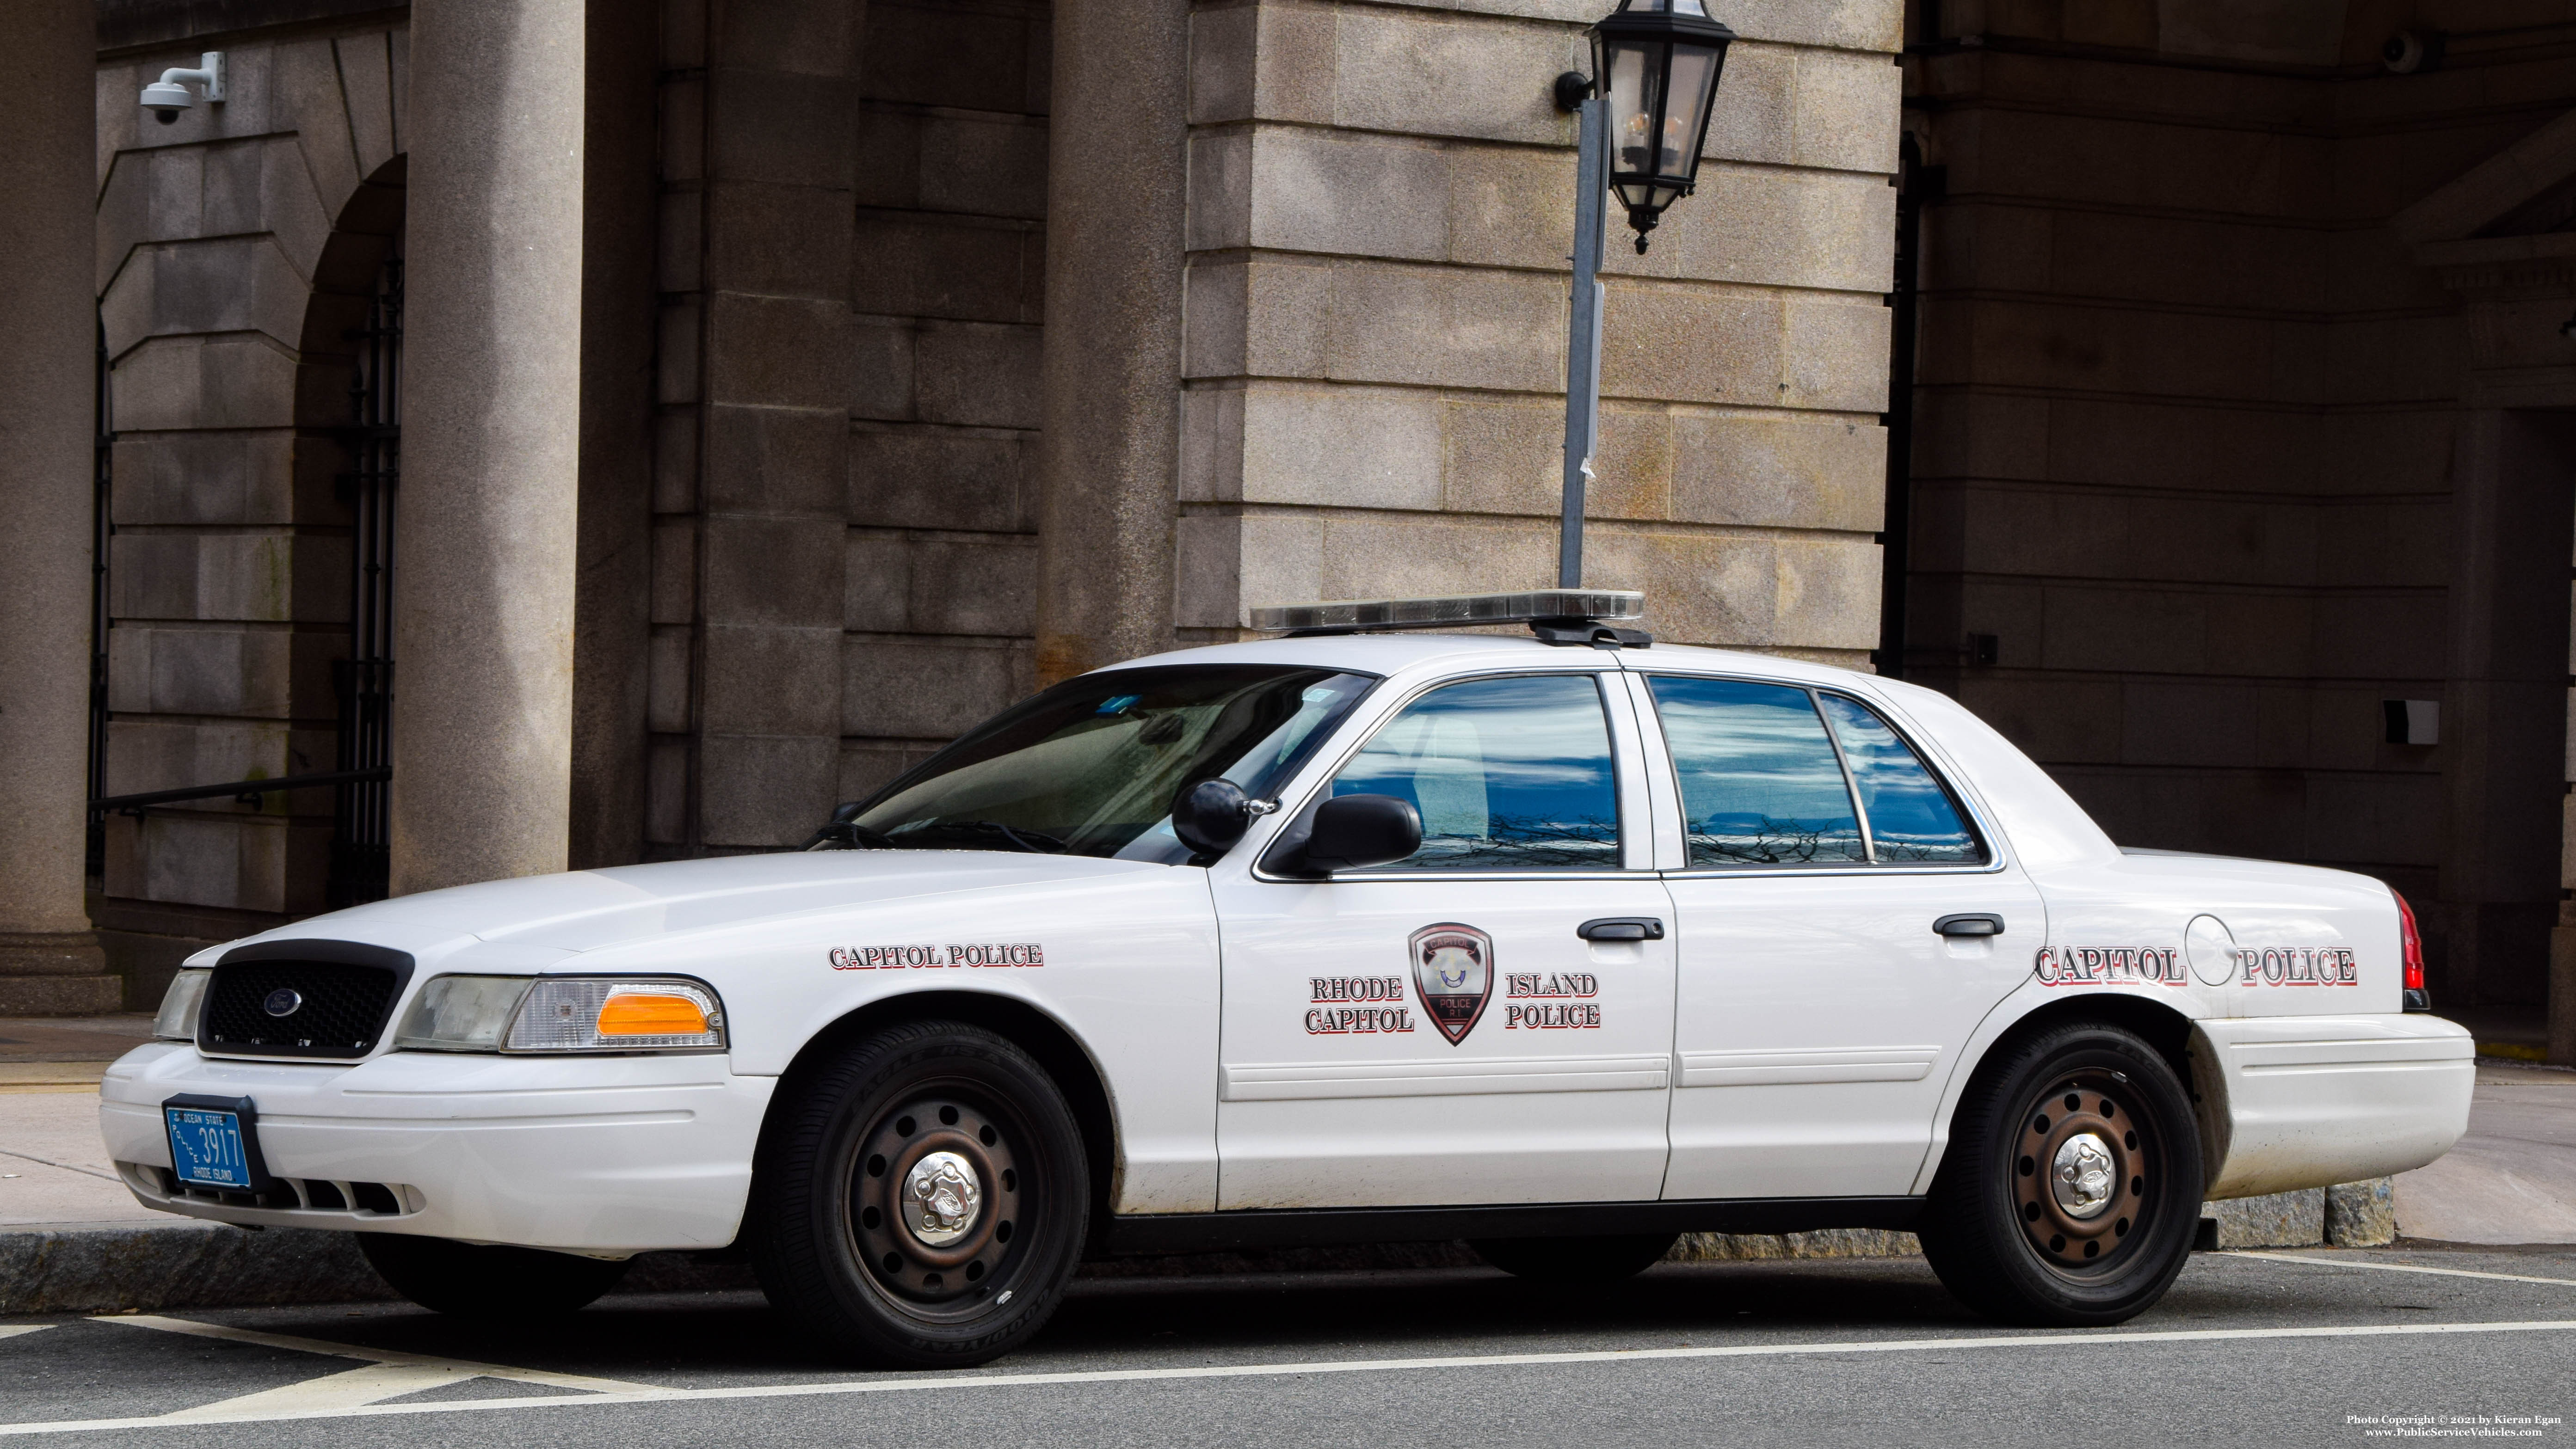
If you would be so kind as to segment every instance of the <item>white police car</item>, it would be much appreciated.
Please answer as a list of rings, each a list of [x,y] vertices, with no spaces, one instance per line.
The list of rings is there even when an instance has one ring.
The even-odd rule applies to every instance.
[[[1512,1272],[1575,1277],[1636,1272],[1685,1231],[1910,1227],[1960,1299],[2015,1322],[2114,1323],[2156,1302],[2192,1249],[2201,1200],[2353,1180],[2423,1165],[2465,1130],[2474,1048],[2461,1028],[2425,1014],[2412,917],[2379,881],[2321,869],[2117,848],[2042,771],[1953,701],[1917,687],[1785,659],[1660,646],[1608,622],[1640,613],[1637,595],[1557,593],[1273,612],[1305,635],[1174,652],[1069,680],[1001,714],[825,827],[814,850],[497,881],[342,910],[199,955],[169,991],[159,1034],[105,1074],[102,1128],[125,1181],[146,1205],[225,1222],[351,1229],[402,1293],[451,1312],[522,1313],[588,1302],[641,1250],[743,1248],[775,1304],[859,1359],[908,1366],[978,1363],[1035,1332],[1085,1254],[1463,1237]],[[1531,619],[1535,637],[1350,632],[1354,626]]]

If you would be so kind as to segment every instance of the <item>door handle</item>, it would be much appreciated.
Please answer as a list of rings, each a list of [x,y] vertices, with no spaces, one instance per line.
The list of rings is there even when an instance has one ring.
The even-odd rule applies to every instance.
[[[1655,918],[1595,918],[1577,926],[1576,935],[1588,941],[1629,941],[1662,940],[1665,934],[1662,920]]]
[[[1935,921],[1932,928],[1936,933],[1945,937],[1993,937],[2005,933],[2005,922],[2000,915],[1989,913],[1963,913],[1943,916]]]

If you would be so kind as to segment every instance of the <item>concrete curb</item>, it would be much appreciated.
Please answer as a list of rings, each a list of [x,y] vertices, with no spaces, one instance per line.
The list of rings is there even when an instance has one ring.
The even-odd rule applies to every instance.
[[[104,1312],[188,1307],[249,1306],[376,1300],[392,1296],[345,1233],[280,1228],[253,1232],[216,1224],[181,1222],[164,1225],[41,1228],[0,1233],[0,1313]]]
[[[85,1313],[382,1301],[394,1296],[366,1263],[351,1233],[282,1227],[253,1232],[206,1222],[180,1221],[167,1224],[37,1227],[0,1232],[0,1314]],[[1482,1266],[1482,1260],[1463,1241],[1279,1249],[1271,1251],[1109,1259],[1084,1264],[1079,1276],[1100,1279],[1177,1278],[1259,1273],[1414,1270]],[[1666,1261],[1716,1262],[1909,1255],[1917,1250],[1910,1234],[1837,1230],[1776,1236],[1686,1235]],[[747,1264],[701,1261],[679,1253],[641,1254],[617,1293],[752,1291],[758,1287]]]

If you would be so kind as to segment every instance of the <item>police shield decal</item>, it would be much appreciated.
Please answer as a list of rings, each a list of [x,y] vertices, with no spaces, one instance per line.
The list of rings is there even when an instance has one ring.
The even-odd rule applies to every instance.
[[[1490,994],[1494,963],[1492,939],[1480,929],[1456,923],[1431,924],[1412,934],[1409,943],[1415,985],[1428,1018],[1453,1045],[1460,1043],[1480,1018]]]

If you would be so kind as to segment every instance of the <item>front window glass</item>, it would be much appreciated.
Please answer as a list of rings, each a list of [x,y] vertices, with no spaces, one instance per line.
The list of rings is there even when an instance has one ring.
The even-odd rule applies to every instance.
[[[1211,778],[1228,778],[1256,798],[1270,797],[1376,678],[1321,669],[1249,665],[1118,670],[1081,676],[1032,697],[965,735],[873,797],[855,817],[855,839],[864,847],[1015,850],[1178,862],[1192,854],[1171,832],[1169,810],[1182,789]]]
[[[1855,700],[1824,693],[1819,698],[1842,748],[1869,822],[1876,859],[1883,863],[1981,864],[1987,856],[1953,800],[1909,746],[1882,718]]]
[[[1388,870],[1619,868],[1619,810],[1610,742],[1598,686],[1589,674],[1485,679],[1444,686],[1417,699],[1389,722],[1333,780],[1332,795],[1384,794],[1414,803],[1423,821],[1424,843],[1416,853]]]
[[[1847,865],[1868,860],[1859,822],[1834,746],[1806,689],[1736,680],[1656,676],[1649,683],[1676,768],[1683,805],[1691,867]]]

